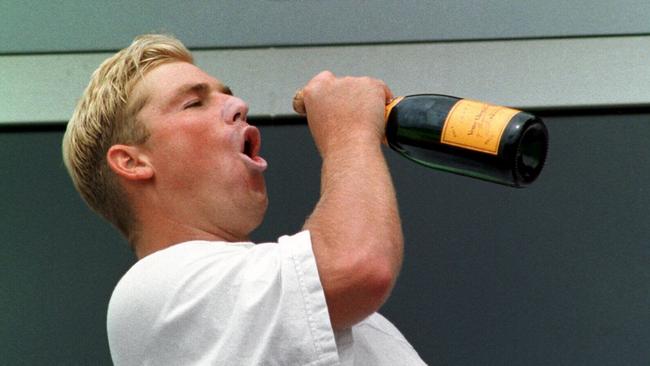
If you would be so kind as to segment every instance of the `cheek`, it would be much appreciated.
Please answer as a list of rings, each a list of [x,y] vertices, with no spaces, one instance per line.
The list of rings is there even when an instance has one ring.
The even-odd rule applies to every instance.
[[[224,130],[219,130],[209,123],[200,123],[188,121],[180,124],[178,128],[170,128],[161,132],[160,139],[165,147],[173,157],[187,159],[198,159],[218,153],[220,151],[225,151],[230,144],[229,137]]]
[[[167,186],[173,189],[194,189],[207,186],[214,190],[215,182],[220,182],[219,185],[234,188],[232,180],[238,175],[238,161],[241,165],[241,159],[238,159],[237,138],[237,129],[224,125],[220,125],[216,122],[205,119],[195,119],[173,124],[173,129],[171,123],[159,129],[153,138],[152,150],[155,156],[158,177],[163,181],[167,182]]]
[[[240,175],[240,161],[230,142],[223,136],[212,136],[209,134],[204,133],[191,139],[191,141],[185,141],[177,147],[180,151],[176,160],[176,171],[188,179],[193,180],[195,184],[200,185],[199,181],[208,187],[204,188],[215,189],[218,183],[218,185],[228,189],[233,189],[236,184],[235,178]]]
[[[225,145],[218,136],[203,129],[190,129],[186,128],[181,130],[179,129],[166,131],[162,131],[157,137],[155,146],[153,146],[154,164],[158,169],[160,174],[166,175],[168,179],[173,179],[173,176],[182,177],[208,173],[222,163],[220,157],[226,153]]]

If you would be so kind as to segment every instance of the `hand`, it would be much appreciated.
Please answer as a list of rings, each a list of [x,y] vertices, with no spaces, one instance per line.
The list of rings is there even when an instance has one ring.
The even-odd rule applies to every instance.
[[[393,97],[392,93],[383,81],[367,77],[337,77],[329,71],[324,71],[315,76],[306,85],[294,98],[294,108],[298,112],[306,112],[308,123],[317,146],[322,155],[326,155],[330,150],[351,144],[368,143],[380,143],[384,137],[385,125],[384,114],[385,106]]]

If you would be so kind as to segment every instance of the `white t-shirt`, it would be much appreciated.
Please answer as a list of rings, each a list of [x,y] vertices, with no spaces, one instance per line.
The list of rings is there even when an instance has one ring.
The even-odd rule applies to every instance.
[[[374,314],[347,331],[333,333],[308,231],[304,231],[293,236],[283,236],[278,243],[259,244],[192,241],[178,244],[152,254],[137,262],[123,277],[115,288],[108,307],[107,326],[111,355],[116,365],[371,365],[425,365],[415,351],[394,326],[379,314]]]

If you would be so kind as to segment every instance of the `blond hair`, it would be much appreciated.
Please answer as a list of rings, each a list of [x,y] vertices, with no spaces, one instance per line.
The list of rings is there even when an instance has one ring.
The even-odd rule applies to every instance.
[[[149,136],[145,126],[137,122],[136,115],[141,106],[134,106],[129,98],[133,88],[146,72],[162,64],[177,61],[193,63],[193,57],[187,48],[171,35],[152,35],[137,36],[130,46],[122,50],[103,62],[93,74],[67,126],[62,145],[63,160],[75,186],[82,197],[91,208],[117,227],[126,236],[129,241],[133,241],[137,224],[137,220],[124,192],[106,161],[107,150],[114,144],[137,144],[145,142]]]

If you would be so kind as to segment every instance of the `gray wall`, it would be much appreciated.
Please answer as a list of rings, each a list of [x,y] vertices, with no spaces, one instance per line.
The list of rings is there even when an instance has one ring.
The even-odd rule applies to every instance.
[[[67,0],[59,1],[5,0],[0,9],[0,23],[5,31],[0,34],[0,53],[14,53],[92,51],[121,48],[143,30],[172,32],[182,38],[192,48],[226,48],[313,45],[388,43],[527,38],[603,36],[641,34],[650,34],[650,4],[643,0],[596,1],[592,0],[520,0],[516,1],[498,0],[414,0],[400,1],[378,0],[353,1],[335,0],[300,0],[154,1],[130,1],[126,0],[102,1]]]
[[[550,116],[546,118],[552,141],[548,165],[539,180],[529,188],[518,190],[429,170],[405,160],[390,150],[386,151],[399,198],[406,239],[405,263],[396,289],[382,310],[402,331],[430,365],[644,365],[650,363],[650,265],[650,205],[649,114]],[[2,233],[0,273],[0,363],[11,365],[110,365],[105,329],[105,309],[114,284],[134,260],[123,239],[87,209],[72,188],[59,157],[61,131],[27,132],[0,132],[2,187],[0,194],[0,229]],[[271,203],[266,222],[253,234],[254,241],[267,241],[298,230],[319,196],[319,158],[304,124],[263,126],[263,154],[271,164],[267,176]]]

